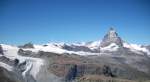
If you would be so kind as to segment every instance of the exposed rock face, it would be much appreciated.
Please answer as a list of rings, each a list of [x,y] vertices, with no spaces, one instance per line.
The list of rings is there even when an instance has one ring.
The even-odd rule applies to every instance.
[[[114,43],[120,46],[124,45],[122,44],[122,40],[121,39],[113,28],[110,28],[109,32],[105,35],[100,45],[101,47],[105,47],[111,45],[109,44]]]
[[[3,49],[1,45],[0,46],[0,54],[2,54],[3,56],[4,52],[3,54]]]
[[[32,43],[28,43],[22,46],[18,46],[21,48],[34,48],[34,45]]]
[[[22,49],[19,49],[18,52],[19,55],[26,56],[32,56],[33,54],[33,52],[31,51],[26,50],[26,51]]]
[[[11,78],[9,74],[10,74],[8,71],[1,67],[0,68],[0,74],[1,72],[0,77],[0,82],[20,82],[15,80],[17,79]]]
[[[0,58],[0,62],[7,63],[9,65],[13,66],[14,65],[14,61],[4,56],[1,56]]]

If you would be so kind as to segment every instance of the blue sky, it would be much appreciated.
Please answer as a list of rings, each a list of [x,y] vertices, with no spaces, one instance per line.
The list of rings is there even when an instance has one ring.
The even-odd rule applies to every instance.
[[[52,42],[69,42],[67,43],[76,42],[81,42],[92,41],[102,39],[105,34],[112,25],[117,31],[122,39],[126,41],[131,43],[146,44],[150,44],[150,1],[148,0],[0,0],[0,31],[1,29],[0,36],[0,43],[11,44],[23,44],[27,42],[31,42],[39,44],[43,43]]]

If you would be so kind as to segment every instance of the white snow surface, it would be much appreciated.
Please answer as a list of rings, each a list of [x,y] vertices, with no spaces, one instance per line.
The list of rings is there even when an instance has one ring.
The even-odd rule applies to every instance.
[[[35,52],[41,51],[50,52],[61,53],[59,54],[66,52],[66,50],[60,48],[60,47],[53,44],[48,44],[48,46],[38,45],[34,45],[34,48],[23,49],[25,50],[29,50]]]
[[[91,49],[99,49],[100,45],[100,42],[102,41],[94,41],[89,44],[86,44],[87,47]]]
[[[37,53],[38,51],[53,52],[53,53],[63,54],[63,53],[69,53],[69,54],[78,54],[78,55],[95,55],[96,53],[91,53],[91,52],[84,52],[84,51],[69,51],[61,48],[59,44],[56,44],[54,45],[54,44],[48,44],[48,46],[43,46],[43,45],[34,45],[34,48],[28,48],[28,49],[24,49],[24,50],[29,50]],[[57,46],[56,46],[57,45]]]

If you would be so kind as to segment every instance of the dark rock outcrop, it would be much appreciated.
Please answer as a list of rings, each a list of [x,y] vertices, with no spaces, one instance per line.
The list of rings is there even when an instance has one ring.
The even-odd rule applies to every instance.
[[[2,46],[0,44],[0,54],[4,55]]]
[[[68,81],[74,80],[77,76],[77,65],[70,65],[68,72],[65,77],[65,80]]]
[[[19,60],[17,59],[14,60],[14,64],[16,67],[19,63]]]
[[[10,74],[8,71],[1,67],[0,68],[0,82],[21,82],[19,81],[18,81],[15,79],[11,77],[10,77],[9,73]]]
[[[111,77],[115,77],[115,76],[112,72],[111,68],[109,66],[105,65],[103,67],[103,74],[108,77],[110,76]]]
[[[34,53],[33,52],[28,50],[24,50],[20,48],[18,51],[18,54],[24,56],[32,56]]]

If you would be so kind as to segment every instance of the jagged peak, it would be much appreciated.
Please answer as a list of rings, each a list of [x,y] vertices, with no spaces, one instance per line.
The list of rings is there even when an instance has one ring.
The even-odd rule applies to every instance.
[[[110,45],[111,43],[115,43],[119,46],[122,46],[123,45],[122,42],[121,38],[119,37],[117,32],[116,31],[113,27],[110,27],[109,31],[108,32],[104,37],[102,40],[101,44],[99,45],[102,47],[104,47]]]

